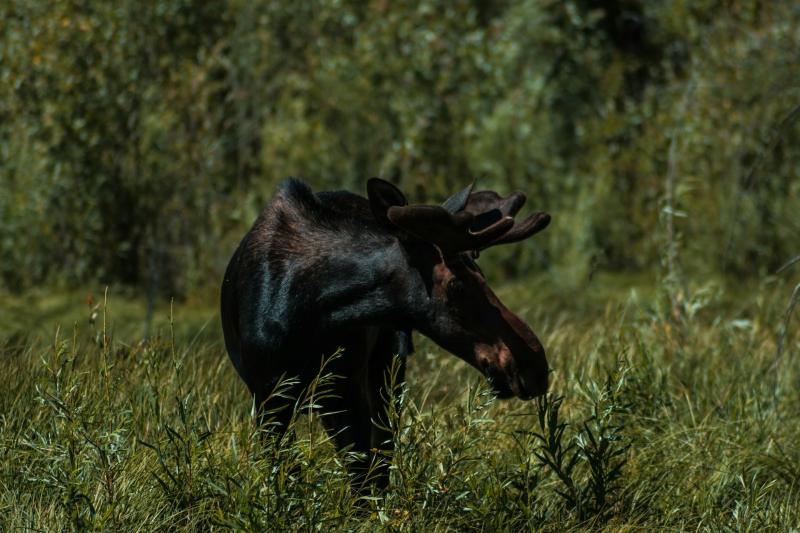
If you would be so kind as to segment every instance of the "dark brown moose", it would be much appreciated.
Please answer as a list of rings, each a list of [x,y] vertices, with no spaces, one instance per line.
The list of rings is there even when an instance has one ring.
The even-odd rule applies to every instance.
[[[389,479],[385,462],[376,461],[377,453],[391,450],[391,436],[382,421],[385,416],[385,377],[395,355],[400,356],[400,376],[403,380],[404,358],[412,352],[411,333],[415,329],[484,373],[499,398],[529,399],[547,392],[548,366],[543,348],[531,328],[503,305],[488,285],[475,260],[481,250],[492,246],[520,241],[545,228],[551,219],[547,213],[536,212],[518,224],[512,219],[526,201],[522,192],[503,198],[491,191],[473,192],[469,186],[440,205],[408,205],[405,196],[393,185],[376,177],[367,182],[368,199],[345,191],[313,193],[306,183],[291,178],[282,183],[275,196],[240,243],[227,268],[221,290],[221,315],[226,347],[235,368],[253,394],[261,422],[281,435],[290,419],[294,400],[270,394],[282,378],[297,377],[296,396],[318,375],[322,358],[344,348],[343,356],[333,359],[326,370],[340,377],[321,407],[324,423],[339,447],[363,453],[352,468],[360,487],[369,470],[371,483],[384,487]]]

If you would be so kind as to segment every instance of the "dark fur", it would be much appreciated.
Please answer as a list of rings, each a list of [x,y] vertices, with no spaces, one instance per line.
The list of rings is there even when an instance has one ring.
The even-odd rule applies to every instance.
[[[502,363],[479,357],[479,346],[502,345],[521,354],[530,352],[544,361],[544,354],[534,334],[496,299],[467,253],[443,254],[440,248],[393,227],[383,213],[391,204],[405,201],[399,190],[383,196],[370,192],[370,200],[345,191],[314,193],[305,183],[293,178],[285,181],[238,247],[226,270],[221,292],[221,311],[226,347],[235,368],[253,394],[262,423],[271,412],[279,432],[284,428],[291,414],[290,401],[279,399],[266,401],[281,377],[299,377],[298,396],[319,372],[321,359],[344,347],[344,354],[327,369],[338,376],[333,397],[325,400],[323,420],[341,448],[348,447],[368,455],[364,462],[355,466],[359,476],[369,467],[371,449],[391,449],[391,435],[379,427],[384,415],[384,380],[394,354],[400,356],[401,366],[412,351],[411,332],[415,328],[482,370],[505,398],[513,394],[527,397],[524,380],[516,376],[521,372],[536,376],[528,379],[528,390],[540,394],[542,378],[546,389],[547,371],[522,360]],[[451,296],[454,278],[466,287],[457,298]],[[388,478],[383,464],[375,482],[384,486]]]

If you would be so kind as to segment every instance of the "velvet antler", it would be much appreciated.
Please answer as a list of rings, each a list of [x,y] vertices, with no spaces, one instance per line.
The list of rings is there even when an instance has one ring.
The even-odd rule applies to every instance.
[[[502,216],[513,217],[517,214],[526,202],[526,196],[520,192],[515,192],[505,198],[493,191],[479,191],[470,194],[463,211],[479,218],[491,213],[499,212]],[[492,241],[485,244],[481,249],[497,245],[521,241],[546,228],[550,221],[550,215],[543,212],[535,212],[519,223],[515,223],[512,228]]]
[[[514,223],[512,217],[507,217],[481,214],[477,217],[466,212],[451,214],[444,207],[432,205],[391,206],[387,212],[388,219],[394,224],[419,238],[435,244],[445,253],[449,253],[482,249],[511,229]]]
[[[520,241],[544,229],[551,222],[548,213],[539,212],[532,214],[520,223],[515,224],[513,217],[520,211],[527,197],[519,191],[504,198],[492,190],[472,192],[473,185],[469,185],[446,200],[441,206],[431,205],[406,205],[405,197],[393,184],[373,177],[367,184],[371,207],[376,220],[402,229],[420,239],[436,244],[443,252],[451,253],[482,250],[496,245]]]

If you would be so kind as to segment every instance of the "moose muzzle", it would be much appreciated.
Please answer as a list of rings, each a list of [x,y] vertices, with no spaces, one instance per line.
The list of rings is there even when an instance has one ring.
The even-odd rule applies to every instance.
[[[493,343],[475,343],[475,355],[481,369],[500,398],[508,398],[515,396],[520,399],[526,400],[545,394],[548,388],[548,365],[543,347],[534,333],[522,320],[495,299],[494,305],[500,311],[501,323],[498,328],[500,335]]]

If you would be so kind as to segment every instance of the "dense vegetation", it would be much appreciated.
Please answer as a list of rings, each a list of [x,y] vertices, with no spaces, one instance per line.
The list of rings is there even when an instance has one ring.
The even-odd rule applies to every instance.
[[[778,327],[783,321],[787,283],[776,280],[732,293],[713,283],[694,290],[683,314],[673,315],[667,294],[644,284],[626,291],[631,280],[599,276],[580,294],[554,292],[550,280],[523,280],[500,288],[500,296],[535,326],[548,350],[555,373],[549,399],[541,402],[495,401],[487,394],[480,375],[422,338],[410,363],[402,416],[394,419],[397,448],[389,491],[357,502],[350,490],[343,464],[347,459],[329,444],[316,415],[296,419],[297,441],[264,448],[255,436],[246,392],[225,356],[217,331],[216,310],[176,306],[171,327],[169,309],[157,312],[159,335],[144,343],[136,340],[130,318],[140,316],[141,308],[113,298],[92,325],[86,324],[84,303],[67,312],[82,318],[78,327],[35,340],[13,337],[6,341],[0,356],[0,516],[4,529],[205,530],[213,526],[253,531],[338,530],[434,531],[457,530],[509,531],[611,529],[781,531],[800,525],[800,395],[800,337],[797,326],[785,338],[783,354],[778,353]],[[38,315],[66,304],[62,300],[34,310],[14,299],[13,313]],[[315,392],[324,392],[324,379]]]
[[[12,291],[43,282],[123,284],[172,297],[218,279],[226,253],[268,199],[276,182],[290,175],[301,175],[318,188],[347,187],[358,191],[373,174],[393,180],[418,200],[436,199],[476,178],[483,187],[528,190],[535,206],[557,214],[554,230],[501,264],[562,268],[561,278],[575,284],[597,269],[643,271],[658,263],[665,245],[665,226],[686,245],[685,266],[693,271],[763,276],[797,252],[800,198],[798,131],[800,15],[793,1],[724,1],[663,2],[640,0],[352,2],[193,1],[39,2],[13,0],[0,5],[0,164],[3,193],[0,197],[0,282]]]
[[[800,527],[800,199],[800,11],[793,1],[473,0],[404,2],[216,0],[99,1],[0,2],[0,410],[0,530],[209,530],[526,530],[646,529],[783,530]],[[247,394],[224,354],[216,309],[218,282],[231,251],[282,178],[301,175],[316,187],[361,190],[374,174],[393,181],[418,201],[434,201],[476,179],[480,188],[527,191],[530,207],[553,213],[552,227],[526,243],[489,251],[480,258],[497,293],[541,336],[554,371],[550,396],[537,402],[494,401],[475,372],[421,337],[409,365],[408,385],[396,387],[405,409],[393,419],[396,446],[390,491],[358,499],[349,489],[343,456],[334,452],[315,415],[296,418],[296,440],[264,445],[255,434]],[[329,376],[322,376],[314,394],[323,394]]]

